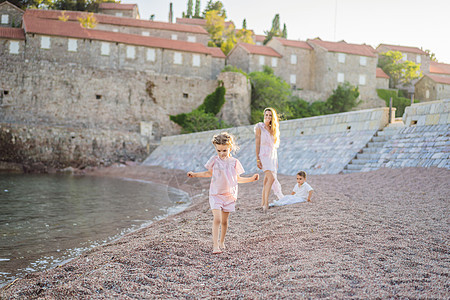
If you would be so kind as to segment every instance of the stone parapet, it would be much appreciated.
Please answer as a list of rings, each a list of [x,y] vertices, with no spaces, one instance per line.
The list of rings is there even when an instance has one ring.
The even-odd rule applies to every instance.
[[[281,143],[278,150],[279,158],[279,172],[285,174],[295,174],[302,169],[311,174],[332,174],[339,173],[358,152],[361,148],[365,146],[373,136],[377,130],[384,128],[388,123],[388,109],[384,108],[374,109],[285,121],[280,122]],[[240,150],[235,156],[240,159],[247,173],[257,172],[255,160],[255,147],[253,125],[182,135],[163,137],[160,145],[143,163],[150,165],[158,165],[168,168],[199,171],[204,169],[203,165],[215,152],[211,142],[213,135],[225,130],[236,136]]]
[[[445,99],[447,100],[442,100],[429,102],[419,103],[414,104],[405,108],[405,112],[403,116],[403,120],[406,126],[419,125],[417,126],[432,125],[442,125],[450,123],[450,99]]]

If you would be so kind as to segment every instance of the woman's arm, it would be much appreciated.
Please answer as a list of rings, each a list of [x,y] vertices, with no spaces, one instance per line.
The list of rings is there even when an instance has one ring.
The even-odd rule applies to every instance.
[[[187,176],[190,177],[210,177],[212,176],[212,172],[211,170],[207,170],[209,171],[199,172],[195,173],[191,171],[187,173]]]
[[[255,151],[256,155],[257,167],[260,169],[262,169],[262,163],[261,163],[259,155],[260,151],[261,135],[261,130],[258,126],[255,130]]]
[[[254,174],[253,176],[249,177],[242,177],[238,175],[237,178],[238,183],[247,183],[251,182],[256,181],[259,179],[259,174]]]

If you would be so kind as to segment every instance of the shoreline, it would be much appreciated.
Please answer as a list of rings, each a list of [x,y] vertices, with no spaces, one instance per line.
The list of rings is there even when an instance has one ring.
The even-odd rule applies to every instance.
[[[0,291],[0,296],[8,299],[45,297],[54,298],[64,297],[185,298],[211,297],[236,298],[261,298],[265,297],[296,298],[301,297],[363,298],[367,297],[448,298],[449,254],[448,220],[450,191],[447,183],[450,178],[450,170],[433,168],[381,169],[373,172],[333,175],[309,175],[307,180],[315,190],[312,202],[273,208],[265,215],[258,210],[262,179],[256,183],[240,184],[237,211],[231,214],[226,251],[220,255],[212,255],[211,228],[212,218],[208,203],[209,179],[188,179],[185,171],[143,166],[113,167],[88,171],[85,175],[120,177],[153,181],[184,190],[191,196],[198,195],[186,209],[127,235],[114,242],[90,250],[62,266],[43,272],[29,274]],[[295,184],[295,178],[279,174],[279,178],[286,195]]]

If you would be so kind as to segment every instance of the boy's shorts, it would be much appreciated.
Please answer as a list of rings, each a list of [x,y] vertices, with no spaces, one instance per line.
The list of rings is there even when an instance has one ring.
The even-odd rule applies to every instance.
[[[214,195],[209,197],[209,201],[211,209],[211,210],[216,209],[223,210],[221,211],[228,212],[234,212],[235,210],[235,205],[236,201],[234,199],[226,197],[222,197],[218,195]]]

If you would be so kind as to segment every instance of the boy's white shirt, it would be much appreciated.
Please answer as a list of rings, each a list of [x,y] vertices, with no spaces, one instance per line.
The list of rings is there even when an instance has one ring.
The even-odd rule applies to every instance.
[[[313,190],[313,188],[306,182],[305,182],[299,187],[297,182],[294,187],[293,192],[295,192],[295,196],[305,198],[303,199],[308,199],[309,193],[309,192]]]

